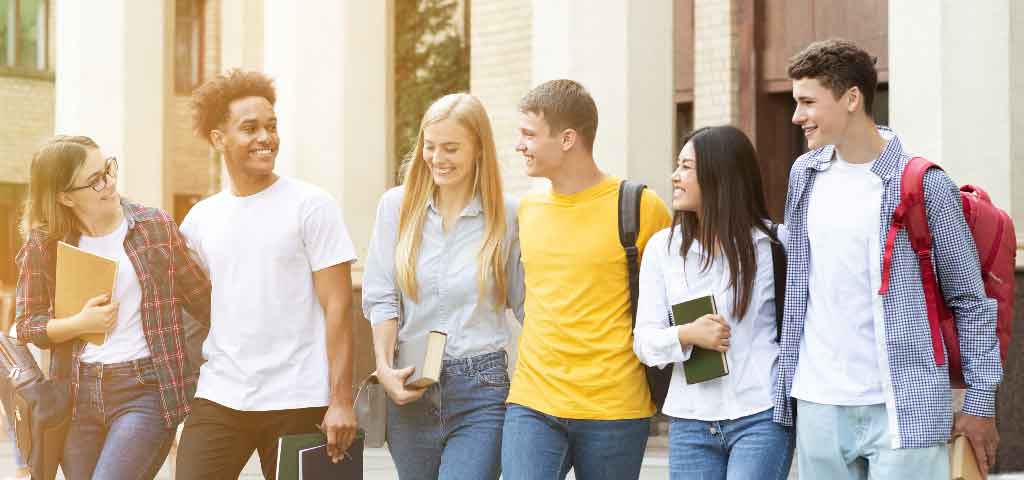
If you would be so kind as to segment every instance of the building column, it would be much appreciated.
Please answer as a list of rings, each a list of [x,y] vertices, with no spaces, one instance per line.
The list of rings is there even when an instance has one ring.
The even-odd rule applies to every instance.
[[[1011,0],[996,0],[978,3],[920,0],[889,2],[890,106],[890,123],[909,149],[941,164],[958,184],[975,184],[985,187],[995,203],[1015,216],[1019,238],[1024,232],[1024,134],[1024,96],[1021,62],[1011,61],[1024,56],[1022,24],[1013,22],[1011,14],[1022,19],[1024,7]]]
[[[670,174],[674,156],[673,49],[672,0],[654,0],[639,2],[624,0],[533,0],[532,74],[531,85],[537,85],[550,79],[567,78],[581,82],[594,97],[599,113],[599,124],[594,149],[594,156],[599,166],[608,173],[641,181],[652,188],[664,199],[670,198]]]
[[[287,0],[266,0],[264,4],[264,70],[275,79],[278,95],[276,109],[281,140],[276,169],[278,173],[296,177],[324,188],[338,200],[344,212],[346,223],[361,259],[365,256],[379,198],[386,188],[390,155],[392,100],[389,90],[392,52],[392,2],[340,2],[333,0],[311,0],[298,3]]]
[[[173,85],[171,74],[172,64],[173,2],[169,0],[138,1],[132,0],[108,0],[93,2],[81,2],[77,0],[57,0],[56,17],[56,80],[55,131],[59,134],[82,134],[94,138],[107,155],[117,155],[120,165],[118,188],[122,194],[143,204],[170,210],[173,204],[168,172],[165,113],[169,111]]]

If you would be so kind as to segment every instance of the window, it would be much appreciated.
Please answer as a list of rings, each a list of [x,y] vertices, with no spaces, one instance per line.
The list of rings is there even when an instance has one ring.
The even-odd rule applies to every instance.
[[[25,71],[47,71],[49,67],[47,60],[47,0],[0,0],[0,67]]]
[[[18,229],[22,207],[27,191],[26,184],[0,183],[0,252],[6,252],[0,260],[0,296],[5,288],[15,285],[17,278],[17,269],[14,263],[14,256],[21,246],[21,239]]]
[[[175,27],[174,60],[175,92],[181,94],[189,94],[202,82],[202,70],[203,0],[176,0],[175,5]]]

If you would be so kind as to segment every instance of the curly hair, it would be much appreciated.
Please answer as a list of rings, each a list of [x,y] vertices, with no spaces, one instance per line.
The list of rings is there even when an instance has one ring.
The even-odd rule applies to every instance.
[[[210,132],[227,120],[230,103],[236,99],[250,97],[262,97],[266,99],[273,105],[276,101],[276,91],[271,78],[261,72],[233,69],[206,82],[193,92],[191,103],[193,126],[193,131],[196,136],[210,141]]]
[[[812,43],[791,58],[788,68],[788,77],[793,80],[808,78],[816,79],[826,88],[830,89],[836,99],[840,98],[848,89],[857,86],[864,98],[864,108],[867,115],[872,115],[872,106],[877,84],[876,57],[872,56],[852,42],[842,39],[830,39]]]

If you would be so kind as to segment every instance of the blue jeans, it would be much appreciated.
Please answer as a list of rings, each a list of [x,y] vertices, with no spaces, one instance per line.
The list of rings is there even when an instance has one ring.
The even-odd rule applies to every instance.
[[[763,412],[732,420],[705,421],[675,418],[670,418],[669,435],[670,479],[718,480],[723,479],[743,480],[747,479],[784,480],[788,477],[793,457],[794,439],[793,429],[772,422],[772,408]]]
[[[465,479],[497,479],[500,474],[502,431],[506,409],[505,404],[509,389],[509,378],[505,350],[464,359],[444,360],[440,382],[430,387],[420,399],[410,404],[399,406],[388,400],[387,441],[399,476],[402,480]]]
[[[3,421],[7,435],[12,444],[13,456],[16,468],[18,469],[27,468],[27,460],[23,458],[18,448],[17,448],[13,424],[5,418]]]
[[[149,358],[114,364],[80,364],[80,385],[77,393],[75,414],[67,437],[61,467],[67,480],[90,479],[152,479],[163,465],[176,431],[168,428],[164,423],[156,374]]]
[[[502,458],[503,478],[510,480],[541,480],[564,479],[570,469],[574,469],[576,478],[580,480],[622,480],[635,479],[639,477],[650,428],[650,418],[619,420],[583,420],[554,417],[516,404],[510,404],[505,419]]]
[[[898,479],[944,480],[949,478],[948,447],[944,444],[926,448],[904,449],[895,449],[891,447],[886,408],[884,404],[861,406],[832,406],[798,400],[797,430],[798,458],[798,470],[802,478],[825,478],[838,480],[873,479],[877,480]]]

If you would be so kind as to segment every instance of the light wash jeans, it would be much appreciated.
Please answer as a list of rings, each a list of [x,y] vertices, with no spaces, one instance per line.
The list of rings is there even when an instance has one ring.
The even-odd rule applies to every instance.
[[[506,351],[499,351],[465,359],[444,360],[440,382],[431,386],[419,400],[401,407],[388,400],[387,441],[399,476],[402,480],[471,479],[487,480],[499,478],[502,441],[502,431],[506,410],[505,403],[509,389]]]
[[[772,422],[772,408],[765,411],[733,420],[711,421],[671,418],[669,429],[669,452],[670,478],[674,480],[744,480],[748,479],[785,480],[788,476],[793,458],[794,438],[792,429]]]
[[[567,419],[548,415],[520,405],[510,404],[505,422],[502,457],[503,478],[509,480],[541,480],[564,479],[570,469],[574,470],[576,478],[580,480],[621,480],[638,479],[650,428],[650,418],[618,420],[589,420]]]
[[[864,406],[832,406],[798,400],[797,421],[798,469],[801,478],[817,479],[854,480],[870,479],[874,480],[903,479],[928,480],[945,480],[949,478],[948,447],[944,444],[926,448],[906,449],[894,449],[890,446],[886,408],[884,404]]]

